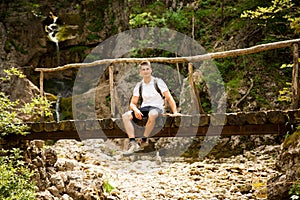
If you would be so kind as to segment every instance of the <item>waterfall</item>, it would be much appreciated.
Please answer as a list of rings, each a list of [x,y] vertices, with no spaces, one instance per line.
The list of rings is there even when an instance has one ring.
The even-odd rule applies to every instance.
[[[49,15],[46,20],[44,28],[46,33],[48,34],[48,38],[53,42],[56,44],[57,60],[57,66],[59,66],[60,58],[59,46],[59,42],[61,42],[67,40],[76,38],[77,34],[76,31],[78,28],[78,26],[76,25],[68,25],[62,22],[59,17],[55,16],[54,13],[50,12]]]
[[[59,66],[60,62],[59,64],[60,60],[60,58],[59,47],[58,40],[57,42],[54,43],[56,43],[56,47],[57,59],[57,66]]]
[[[57,122],[60,122],[60,112],[59,114],[60,108],[60,102],[61,96],[62,95],[58,94],[55,108],[56,118]]]
[[[53,20],[51,24],[45,26],[45,30],[48,34],[49,39],[55,43],[56,45],[57,61],[57,66],[59,66],[59,62],[60,58],[59,53],[59,40],[57,36],[59,35],[57,33],[59,32],[60,28],[58,24],[56,23],[58,18],[59,17],[55,16],[51,11],[50,13],[50,18]]]

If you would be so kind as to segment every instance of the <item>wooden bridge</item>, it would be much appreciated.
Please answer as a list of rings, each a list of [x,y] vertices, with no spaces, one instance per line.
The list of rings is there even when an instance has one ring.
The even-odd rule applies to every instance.
[[[285,134],[293,128],[293,126],[298,124],[300,119],[300,110],[288,110],[290,111],[271,111],[249,112],[218,114],[202,114],[176,117],[166,116],[158,122],[151,137],[186,137],[190,136],[239,135]],[[52,140],[63,139],[76,139],[80,140],[102,138],[126,138],[127,136],[122,127],[122,121],[118,118],[109,118],[107,119],[94,119],[81,121],[75,120],[55,122],[28,123],[30,135],[22,136],[16,135],[7,137],[6,139],[13,140],[54,139]],[[151,62],[178,63],[191,62],[197,62],[209,59],[215,59],[256,53],[269,50],[289,47],[293,47],[292,98],[291,109],[298,108],[300,93],[298,86],[298,66],[299,50],[298,43],[300,43],[300,39],[284,41],[259,45],[253,47],[242,49],[226,51],[186,57],[166,58],[159,57],[146,59]],[[140,62],[146,58],[116,58],[118,59],[107,59],[95,61],[91,63],[81,63],[69,64],[55,68],[36,68],[40,73],[40,94],[44,97],[44,73],[52,72],[74,68],[91,67],[103,64],[109,64],[131,62]],[[109,77],[111,96],[111,106],[112,116],[114,116],[113,79],[113,68],[109,66]],[[193,71],[189,69],[189,76],[192,76]],[[138,125],[137,130],[144,129]],[[193,90],[193,83],[190,83]]]
[[[292,126],[298,124],[300,121],[300,110],[290,110],[288,111],[271,111],[231,113],[221,114],[212,114],[181,116],[173,117],[169,116],[165,116],[160,120],[158,121],[151,137],[179,137],[202,136],[214,136],[219,135],[223,136],[234,135],[257,135],[274,134],[283,135],[292,130]],[[70,139],[75,139],[79,140],[103,138],[126,138],[127,136],[122,127],[122,121],[118,118],[109,118],[105,119],[97,119],[80,121],[68,120],[69,121],[53,122],[28,123],[30,134],[24,136],[18,135],[8,136],[5,140],[29,140],[38,139],[47,140]],[[136,126],[137,130],[143,129],[142,126]]]

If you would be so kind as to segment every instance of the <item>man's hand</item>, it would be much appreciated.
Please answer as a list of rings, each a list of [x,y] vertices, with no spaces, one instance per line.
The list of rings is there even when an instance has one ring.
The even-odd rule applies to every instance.
[[[167,113],[163,115],[167,116],[175,117],[178,116],[184,116],[180,113],[176,112],[174,113],[170,114],[172,113]]]
[[[139,110],[137,109],[133,111],[136,118],[140,120],[142,120],[142,116],[143,116],[142,112]]]

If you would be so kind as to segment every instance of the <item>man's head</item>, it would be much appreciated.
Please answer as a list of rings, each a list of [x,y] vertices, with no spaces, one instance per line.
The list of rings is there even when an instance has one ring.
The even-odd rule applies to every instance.
[[[142,67],[143,66],[147,66],[151,68],[151,64],[150,61],[147,60],[143,61],[139,64],[139,66],[140,70]]]
[[[151,76],[152,72],[151,63],[147,60],[143,61],[139,64],[140,73],[142,77],[149,76]]]

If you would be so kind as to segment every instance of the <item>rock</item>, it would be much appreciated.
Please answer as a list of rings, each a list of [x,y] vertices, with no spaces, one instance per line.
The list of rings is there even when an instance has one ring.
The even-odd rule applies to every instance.
[[[256,199],[266,195],[266,187],[267,183],[266,179],[276,176],[278,173],[274,170],[275,166],[276,150],[278,147],[263,146],[249,151],[243,150],[244,154],[218,159],[206,158],[201,161],[186,162],[187,158],[182,157],[178,158],[174,157],[171,158],[159,155],[165,161],[158,165],[156,163],[156,156],[136,156],[134,161],[129,161],[130,157],[122,160],[106,159],[108,155],[113,156],[108,149],[103,147],[103,141],[99,141],[99,143],[90,141],[82,143],[73,141],[61,141],[51,147],[58,152],[58,159],[51,171],[56,170],[56,173],[49,175],[50,167],[46,168],[52,184],[45,189],[49,190],[54,198],[62,199],[62,195],[67,194],[66,198],[79,199],[99,199],[105,196],[106,199],[160,199],[164,198],[171,199],[175,197],[183,199],[220,199],[224,198],[235,199]],[[75,156],[84,152],[85,154],[85,162],[80,162],[74,160]],[[104,193],[103,179],[113,188],[111,192],[106,188],[106,193]],[[263,182],[257,182],[253,177],[259,177]],[[142,183],[143,187],[136,193],[136,188],[140,187]],[[101,156],[102,151],[106,152],[107,156]],[[96,159],[99,161],[97,165],[94,165]]]
[[[70,171],[74,170],[75,166],[75,162],[77,161],[73,161],[65,159],[59,159],[55,164],[56,169],[59,171]]]
[[[57,173],[57,174],[52,175],[50,179],[50,180],[53,186],[54,185],[56,187],[59,192],[60,193],[64,192],[65,188],[65,186],[63,178],[61,175],[61,173]]]
[[[45,142],[42,140],[36,140],[32,141],[32,144],[30,145],[33,145],[37,147],[38,149],[42,149],[44,146]]]
[[[56,151],[50,148],[48,148],[44,151],[45,161],[46,166],[54,166],[54,164],[55,164],[57,160],[57,156]]]
[[[49,192],[51,191],[46,190],[45,191],[39,192],[38,191],[36,199],[39,200],[55,200],[55,197]]]
[[[54,186],[52,186],[46,189],[51,192],[51,194],[57,197],[61,196],[60,195],[59,190]]]
[[[32,160],[32,164],[39,168],[42,167],[44,167],[44,162],[42,158],[38,157],[37,157]]]
[[[284,200],[289,199],[289,196],[288,191],[291,185],[292,184],[287,181],[288,180],[286,176],[287,175],[281,175],[277,176],[268,180],[268,190],[267,192],[268,200]]]
[[[159,156],[159,151],[157,151],[156,156],[156,157],[155,161],[157,165],[161,165],[162,163],[162,159],[160,155]]]
[[[73,200],[73,198],[72,198],[67,194],[63,194],[61,198],[63,199],[61,200]]]
[[[276,166],[282,174],[277,176],[273,178],[268,181],[269,188],[268,189],[268,199],[272,200],[283,199],[289,199],[289,190],[293,182],[300,179],[300,170],[299,172],[300,164],[300,159],[299,161],[300,153],[300,131],[298,130],[291,135],[285,139],[281,146],[281,152],[279,156],[276,161]]]

